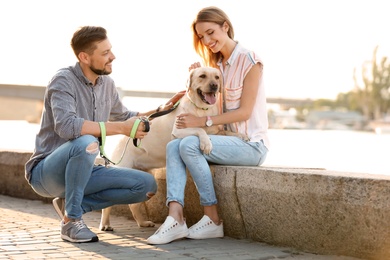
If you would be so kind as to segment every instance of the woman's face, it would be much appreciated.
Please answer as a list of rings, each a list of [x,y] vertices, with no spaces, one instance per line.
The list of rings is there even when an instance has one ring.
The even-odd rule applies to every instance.
[[[195,28],[198,36],[202,43],[204,45],[210,49],[213,53],[217,53],[218,52],[222,49],[225,44],[225,43],[228,38],[227,32],[228,30],[226,23],[221,27],[219,24],[210,22],[200,22],[195,25]]]

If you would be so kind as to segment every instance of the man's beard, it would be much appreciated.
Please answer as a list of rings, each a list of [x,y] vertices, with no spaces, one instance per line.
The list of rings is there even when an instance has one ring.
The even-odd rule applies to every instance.
[[[94,72],[95,74],[100,75],[108,75],[112,72],[107,72],[107,71],[103,69],[104,70],[94,68],[93,66],[90,66],[90,70]]]

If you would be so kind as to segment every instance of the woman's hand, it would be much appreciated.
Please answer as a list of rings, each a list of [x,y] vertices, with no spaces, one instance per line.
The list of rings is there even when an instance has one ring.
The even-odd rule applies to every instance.
[[[182,90],[177,93],[167,101],[167,103],[163,105],[160,105],[158,109],[157,108],[157,112],[162,111],[168,110],[172,108],[174,105],[175,104],[185,95],[186,91],[187,90]]]
[[[191,114],[185,113],[183,113],[178,115],[177,114],[175,124],[176,128],[180,129],[187,128],[195,128],[205,126],[204,122],[202,117],[198,117]]]
[[[189,68],[189,72],[190,71],[197,68],[201,67],[201,66],[200,62],[196,62],[196,63],[191,64]]]

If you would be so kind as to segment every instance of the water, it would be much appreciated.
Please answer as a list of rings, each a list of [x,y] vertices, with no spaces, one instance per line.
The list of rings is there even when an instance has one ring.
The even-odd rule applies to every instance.
[[[390,134],[377,134],[365,132],[327,130],[282,130],[270,129],[269,132],[272,146],[264,166],[306,167],[311,168],[325,168],[329,170],[362,173],[390,175],[390,171],[387,163],[388,155],[384,148],[390,147]],[[0,145],[0,149],[7,150],[11,149],[32,151],[34,148],[35,135],[39,128],[38,124],[30,124],[25,121],[0,121],[0,131],[2,138]],[[115,139],[107,139],[107,151],[111,150],[109,142],[114,143]]]
[[[390,168],[387,163],[388,157],[386,150],[390,145],[390,134],[376,134],[372,132],[363,132],[343,130],[288,130],[270,129],[269,134],[271,142],[271,148],[264,166],[304,167],[311,168],[324,168],[329,170],[360,173],[390,175]],[[1,138],[0,149],[34,150],[35,135],[39,128],[38,124],[30,124],[24,121],[0,121],[0,130]],[[148,98],[149,99],[125,97],[124,102],[127,107],[136,111],[144,111],[157,108],[160,104],[165,103],[168,99]],[[107,138],[106,151],[109,152],[117,138]]]
[[[343,130],[284,130],[270,129],[269,133],[271,141],[271,148],[264,166],[286,166],[295,167],[324,168],[329,170],[360,173],[381,174],[390,175],[390,169],[387,165],[388,156],[385,152],[385,148],[390,147],[390,134],[377,134],[370,132],[363,132]],[[168,99],[148,99],[125,97],[123,102],[130,108],[135,108],[142,111],[156,107],[160,104],[165,103]]]
[[[338,130],[281,130],[271,129],[269,132],[272,144],[271,150],[267,159],[266,164],[299,167],[306,167],[325,168],[329,170],[363,173],[379,174],[390,175],[390,170],[388,166],[388,155],[386,151],[390,144],[390,134],[377,134],[369,132],[365,132]]]

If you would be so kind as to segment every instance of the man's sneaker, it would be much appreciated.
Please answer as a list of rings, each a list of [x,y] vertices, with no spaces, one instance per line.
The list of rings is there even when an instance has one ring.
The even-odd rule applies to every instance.
[[[164,244],[172,242],[172,241],[177,239],[184,238],[189,234],[187,226],[185,222],[181,226],[173,217],[169,216],[168,216],[165,221],[155,233],[147,239],[147,243],[150,244]]]
[[[55,198],[54,198],[52,202],[55,210],[56,210],[57,213],[61,220],[64,218],[65,210],[65,199],[57,197]]]
[[[90,230],[86,225],[82,219],[78,220],[72,220],[65,224],[62,220],[61,223],[61,238],[64,240],[71,242],[76,242],[80,243],[85,242],[96,242],[99,240],[97,235]]]
[[[200,239],[215,238],[222,237],[224,236],[223,225],[222,221],[220,225],[216,225],[208,216],[204,215],[201,220],[197,223],[190,227],[189,232],[189,236],[188,234],[187,238],[196,239]]]

